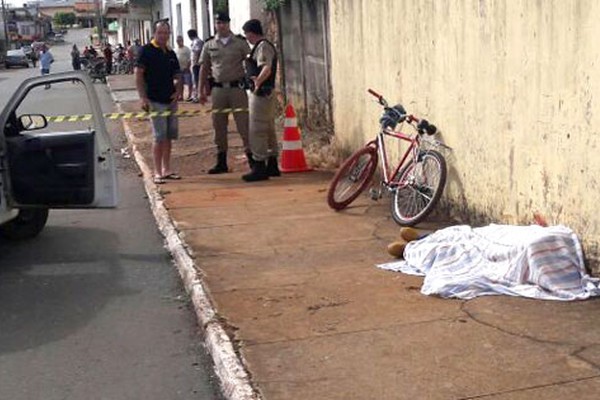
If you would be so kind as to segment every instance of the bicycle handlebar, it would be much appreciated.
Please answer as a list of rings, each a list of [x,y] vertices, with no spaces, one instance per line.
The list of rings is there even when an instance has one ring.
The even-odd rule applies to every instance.
[[[387,107],[387,102],[383,97],[382,95],[376,92],[372,89],[368,89],[367,92],[377,98],[378,101],[382,106]]]
[[[426,133],[429,135],[434,135],[437,131],[437,127],[426,120],[418,118],[411,114],[407,115],[402,106],[399,105],[392,108],[393,110],[399,106],[403,113],[402,120],[403,122],[405,117],[409,124],[415,124],[414,126],[420,134]],[[372,89],[368,88],[367,92],[377,98],[378,102],[385,108],[387,113],[388,108],[388,104],[386,100],[383,96]],[[396,123],[401,121],[397,120]]]
[[[372,89],[367,89],[368,93],[379,99],[383,98],[381,97],[383,96],[379,94]]]

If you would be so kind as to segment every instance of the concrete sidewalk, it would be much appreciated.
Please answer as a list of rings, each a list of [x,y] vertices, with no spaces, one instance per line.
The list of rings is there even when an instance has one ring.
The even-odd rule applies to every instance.
[[[398,236],[399,228],[389,216],[388,201],[372,202],[363,196],[348,210],[337,214],[327,207],[325,196],[331,172],[291,174],[265,182],[246,184],[239,178],[247,169],[237,134],[231,134],[233,173],[216,176],[204,174],[214,161],[210,117],[181,118],[181,138],[174,146],[174,167],[185,179],[156,187],[209,290],[222,322],[245,365],[255,389],[266,399],[559,399],[567,397],[595,400],[600,392],[600,302],[596,300],[571,303],[548,302],[496,296],[467,301],[445,300],[420,294],[421,278],[381,271],[374,264],[390,260],[385,251],[386,244]],[[136,146],[151,166],[151,135],[147,121],[130,121]],[[111,77],[111,86],[125,92],[134,87],[131,76]],[[137,110],[137,103],[123,102],[124,110]],[[441,220],[421,226],[429,229],[444,224]],[[185,109],[197,109],[198,105],[181,105]]]

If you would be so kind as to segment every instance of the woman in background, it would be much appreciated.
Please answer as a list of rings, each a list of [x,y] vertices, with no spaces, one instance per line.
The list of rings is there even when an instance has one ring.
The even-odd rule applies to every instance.
[[[81,70],[81,58],[80,53],[76,45],[74,44],[71,52],[72,66],[75,71]]]

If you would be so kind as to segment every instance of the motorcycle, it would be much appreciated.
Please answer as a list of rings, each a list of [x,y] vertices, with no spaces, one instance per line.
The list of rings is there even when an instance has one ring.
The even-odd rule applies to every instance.
[[[98,80],[106,84],[107,82],[107,78],[106,63],[104,59],[105,58],[98,57],[94,58],[82,58],[82,65],[94,83],[97,79]]]

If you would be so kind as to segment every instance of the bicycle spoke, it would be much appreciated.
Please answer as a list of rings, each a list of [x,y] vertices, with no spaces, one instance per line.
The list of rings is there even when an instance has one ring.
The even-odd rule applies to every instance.
[[[340,201],[345,198],[346,194],[353,189],[353,184],[348,182],[346,179],[343,185],[340,181],[341,190],[338,191],[336,187],[336,200]]]
[[[429,157],[426,153],[409,173],[402,180],[407,184],[397,189],[394,206],[397,213],[405,219],[410,219],[415,218],[425,210],[434,199],[441,177],[440,167],[435,158]]]
[[[357,182],[360,177],[360,176],[364,170],[365,163],[359,161],[355,167],[353,167],[349,175],[348,179],[352,181],[353,182]]]
[[[357,186],[360,186],[367,177],[368,172],[372,162],[370,155],[365,155],[364,158],[360,158],[357,160],[355,165],[349,168],[349,172],[344,178],[340,180],[336,188],[334,197],[336,201],[341,202],[345,201],[346,199],[354,194]]]
[[[418,214],[427,203],[429,201],[427,201],[420,196],[420,193],[418,189],[412,187],[411,205],[412,203],[411,216],[414,216]]]
[[[336,186],[335,196],[337,201],[343,201],[343,200],[348,192],[352,191],[355,182],[356,181],[352,179],[352,173],[349,175],[339,182],[337,188]]]
[[[425,186],[426,187],[421,186],[417,188],[413,188],[416,194],[427,201],[432,201],[430,200],[434,197],[431,194],[432,188]],[[429,192],[425,192],[426,189]]]

